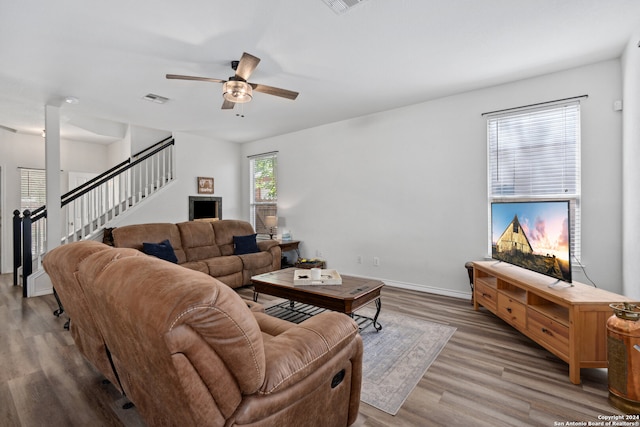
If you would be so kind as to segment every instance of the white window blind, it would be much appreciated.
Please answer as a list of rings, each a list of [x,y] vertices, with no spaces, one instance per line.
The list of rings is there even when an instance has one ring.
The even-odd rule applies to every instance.
[[[36,209],[46,205],[46,170],[40,169],[20,168],[20,175],[21,181],[20,185],[21,201],[21,213],[28,209],[31,213]],[[32,252],[35,254],[44,253],[46,229],[42,223],[45,221],[40,221],[40,225],[32,224]]]
[[[263,234],[269,234],[270,230],[266,225],[266,216],[277,216],[277,152],[272,152],[249,157],[250,163],[250,221],[256,233]]]
[[[489,202],[496,201],[563,200],[570,200],[571,242],[572,255],[580,261],[580,102],[574,101],[541,107],[515,110],[487,116],[487,132],[489,160],[488,174]]]
[[[21,186],[21,211],[28,209],[32,211],[46,204],[46,181],[45,170],[39,169],[20,168]]]

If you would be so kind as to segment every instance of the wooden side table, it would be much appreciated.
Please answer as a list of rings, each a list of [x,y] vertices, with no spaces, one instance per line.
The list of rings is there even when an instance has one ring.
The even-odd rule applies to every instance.
[[[286,253],[284,252],[295,251],[297,255],[296,261],[300,256],[299,247],[300,241],[298,240],[289,240],[285,241],[281,240],[277,240],[278,244],[281,249],[282,253]],[[280,267],[284,268],[288,267],[291,265],[286,265],[284,264]]]
[[[284,252],[295,250],[298,254],[299,257],[299,247],[300,241],[298,240],[291,240],[285,241],[281,240],[277,240],[278,243],[283,253]]]

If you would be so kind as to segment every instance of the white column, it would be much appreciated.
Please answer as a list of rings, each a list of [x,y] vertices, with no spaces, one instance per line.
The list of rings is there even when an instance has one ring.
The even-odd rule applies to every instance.
[[[622,171],[623,175],[622,242],[623,294],[635,300],[640,300],[640,139],[640,46],[640,32],[630,40],[624,53],[622,61],[623,83],[623,150]]]
[[[45,105],[45,129],[46,133],[45,144],[46,188],[47,228],[46,233],[47,245],[46,250],[48,251],[60,245],[62,236],[61,213],[61,196],[60,173],[61,169],[60,160],[60,106]]]

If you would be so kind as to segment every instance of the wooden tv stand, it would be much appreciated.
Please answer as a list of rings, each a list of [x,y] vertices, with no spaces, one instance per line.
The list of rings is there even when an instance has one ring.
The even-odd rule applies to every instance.
[[[569,364],[569,378],[572,383],[580,384],[580,368],[598,368],[607,367],[607,335],[606,322],[613,312],[609,304],[632,300],[623,296],[574,281],[572,286],[565,282],[559,282],[550,277],[506,263],[495,261],[474,262],[474,309],[478,310],[481,305],[561,359]]]

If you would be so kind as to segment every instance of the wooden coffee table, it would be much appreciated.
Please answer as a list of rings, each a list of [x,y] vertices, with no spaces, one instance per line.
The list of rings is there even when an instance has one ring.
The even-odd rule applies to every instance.
[[[344,313],[356,319],[362,329],[370,324],[378,331],[383,328],[377,320],[381,310],[381,301],[380,292],[385,283],[377,280],[342,275],[342,285],[316,285],[294,286],[294,267],[253,276],[251,279],[254,286],[254,301],[258,300],[258,295],[262,293],[286,299],[290,302],[276,306],[296,312],[302,312],[296,309],[294,302],[339,312]],[[373,318],[357,315],[355,311],[373,301],[377,309]]]

